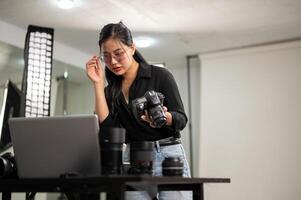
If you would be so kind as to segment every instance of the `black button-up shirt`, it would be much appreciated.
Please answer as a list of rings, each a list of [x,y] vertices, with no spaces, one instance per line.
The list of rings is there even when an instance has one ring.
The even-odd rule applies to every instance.
[[[176,137],[180,137],[180,131],[186,126],[187,120],[183,105],[174,77],[167,69],[150,65],[140,62],[137,75],[129,90],[129,103],[127,104],[122,93],[119,97],[120,106],[116,109],[115,113],[110,113],[108,117],[102,122],[101,127],[109,126],[122,127],[126,129],[127,142],[134,141],[154,141],[173,136]],[[165,96],[164,101],[164,105],[172,115],[172,126],[165,125],[161,128],[153,128],[149,126],[149,124],[134,116],[131,105],[132,100],[142,97],[147,90],[153,90],[161,93]]]

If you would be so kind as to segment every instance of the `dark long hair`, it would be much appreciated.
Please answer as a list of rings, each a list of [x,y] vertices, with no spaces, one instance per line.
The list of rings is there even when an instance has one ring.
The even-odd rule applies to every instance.
[[[111,38],[115,39],[119,39],[123,44],[129,46],[129,47],[133,44],[133,40],[131,32],[122,22],[118,22],[120,23],[111,23],[106,25],[102,28],[100,33],[99,36],[99,44],[100,48],[103,43],[107,40]],[[121,76],[117,76],[106,67],[105,68],[105,73],[108,84],[107,89],[106,87],[105,93],[110,112],[114,112],[114,111],[119,104],[120,103],[118,99],[120,98],[118,98],[121,93],[122,79],[124,78]],[[134,59],[139,63],[147,63],[146,61],[140,53],[136,50],[133,56]]]

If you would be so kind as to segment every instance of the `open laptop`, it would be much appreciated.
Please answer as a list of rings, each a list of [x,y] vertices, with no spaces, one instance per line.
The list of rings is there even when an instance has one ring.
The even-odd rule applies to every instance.
[[[9,125],[18,173],[19,178],[56,178],[67,175],[74,175],[82,177],[99,176],[100,174],[100,149],[98,136],[99,130],[98,120],[96,115],[70,115],[68,116],[42,117],[40,118],[11,118],[9,121]]]

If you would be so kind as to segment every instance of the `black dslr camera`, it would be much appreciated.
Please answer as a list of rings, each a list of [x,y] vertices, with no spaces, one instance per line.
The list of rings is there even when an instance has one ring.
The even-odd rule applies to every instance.
[[[141,117],[144,113],[146,109],[147,111],[149,116],[152,121],[153,125],[157,128],[159,128],[166,124],[166,117],[163,109],[163,105],[164,95],[161,93],[150,90],[152,91],[147,91],[144,96],[133,100],[132,103],[132,109],[133,113],[139,121]]]

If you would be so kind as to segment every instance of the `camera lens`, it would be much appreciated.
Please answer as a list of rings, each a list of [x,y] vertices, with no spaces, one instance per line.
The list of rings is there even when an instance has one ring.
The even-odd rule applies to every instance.
[[[131,166],[129,172],[131,174],[145,174],[152,175],[153,171],[153,167],[154,151],[153,153],[154,147],[154,142],[146,141],[143,141],[139,142],[132,142],[130,145],[130,160]]]
[[[161,105],[157,105],[157,106],[151,108],[150,107],[148,111],[153,121],[154,126],[158,128],[159,128],[166,124],[166,117],[164,113],[163,109]]]
[[[162,174],[165,176],[183,176],[183,160],[181,158],[177,157],[166,157],[162,164]]]
[[[126,133],[125,129],[121,128],[111,127],[106,127],[102,129],[101,128],[100,137],[99,135],[101,150],[101,158],[102,174],[109,175],[117,175],[122,173],[123,147],[124,142],[125,144],[125,133]]]
[[[12,154],[11,153],[7,153],[1,156],[0,157],[0,178],[12,177],[16,177],[17,175],[17,171],[14,158]]]
[[[166,117],[162,106],[163,102],[163,98],[161,102],[161,100],[159,97],[160,95],[154,91],[147,91],[145,94],[145,98],[147,101],[147,107],[148,113],[152,120],[155,127],[159,128],[163,126],[166,122]]]

